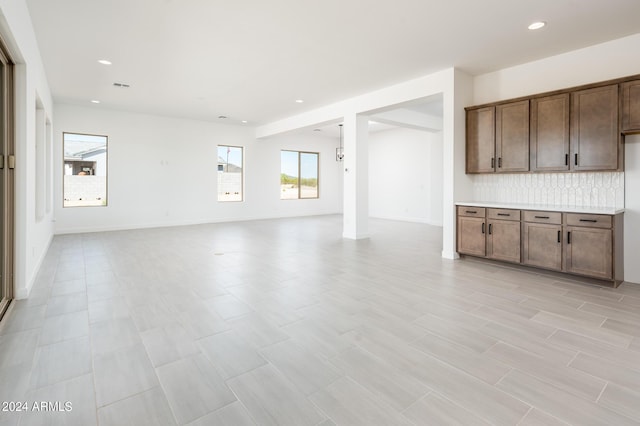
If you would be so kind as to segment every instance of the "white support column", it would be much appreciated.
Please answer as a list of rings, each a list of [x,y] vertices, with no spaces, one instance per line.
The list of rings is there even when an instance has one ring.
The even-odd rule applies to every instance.
[[[354,113],[344,116],[344,160],[343,165],[344,169],[343,214],[343,237],[351,239],[363,239],[369,237],[368,223],[369,219],[368,206],[369,202],[368,185],[368,117]]]
[[[443,97],[443,227],[443,243],[442,258],[455,259],[459,258],[456,248],[456,220],[455,201],[472,200],[472,182],[469,176],[465,174],[465,112],[464,107],[471,105],[473,88],[473,79],[468,75],[458,70],[453,70],[452,79]]]

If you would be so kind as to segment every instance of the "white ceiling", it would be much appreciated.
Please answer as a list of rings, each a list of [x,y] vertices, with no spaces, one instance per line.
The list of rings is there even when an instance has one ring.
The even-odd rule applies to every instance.
[[[100,107],[216,121],[220,115],[228,116],[227,123],[262,124],[453,66],[475,75],[580,48],[639,32],[640,0],[382,0],[374,2],[362,0],[234,0],[226,2],[214,0],[27,0],[55,102],[90,105],[90,99],[101,100]],[[543,30],[529,31],[526,26],[537,19],[549,22]],[[132,85],[129,89],[114,88],[114,81]],[[112,60],[110,67],[98,64],[98,58]]]

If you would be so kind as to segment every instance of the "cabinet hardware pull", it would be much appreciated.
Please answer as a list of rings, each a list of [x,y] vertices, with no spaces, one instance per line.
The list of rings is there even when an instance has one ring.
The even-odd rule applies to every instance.
[[[583,222],[597,223],[597,220],[593,219],[581,219],[578,221]]]
[[[485,234],[485,223],[482,223],[482,234]]]
[[[476,211],[468,210],[464,211],[469,214],[475,214],[478,212]]]
[[[502,166],[502,160],[500,156],[498,159],[498,168],[501,168]]]
[[[567,244],[571,244],[571,232],[569,232],[571,231],[567,232]]]
[[[492,224],[489,224],[489,232],[488,232],[490,236],[492,233]]]
[[[507,217],[511,215],[509,214],[503,213],[499,213],[496,215],[501,216],[507,216]]]
[[[567,166],[569,165],[568,160],[569,162],[569,154],[565,154],[565,165]]]
[[[577,167],[578,163],[578,153],[575,153],[574,161],[574,165],[576,165]]]
[[[561,241],[561,232],[559,229],[557,232],[557,242],[560,243]]]
[[[495,161],[493,157],[491,159],[491,168],[494,169],[495,167]]]
[[[536,216],[538,215],[534,216],[535,218],[540,219],[548,219],[551,217],[547,216]]]

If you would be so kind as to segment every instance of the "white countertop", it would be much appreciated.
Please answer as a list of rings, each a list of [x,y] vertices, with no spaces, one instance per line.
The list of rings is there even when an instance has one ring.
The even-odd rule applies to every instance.
[[[606,207],[592,207],[570,206],[546,205],[535,204],[517,203],[495,202],[456,202],[455,205],[478,207],[497,208],[527,210],[546,211],[591,214],[605,214],[612,215],[624,212],[624,208]]]

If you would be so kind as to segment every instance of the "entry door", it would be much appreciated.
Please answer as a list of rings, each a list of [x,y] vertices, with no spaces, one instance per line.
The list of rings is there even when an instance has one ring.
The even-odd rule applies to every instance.
[[[15,164],[14,151],[13,114],[13,64],[10,60],[3,45],[0,42],[0,319],[3,316],[13,296],[14,272],[14,171]]]

